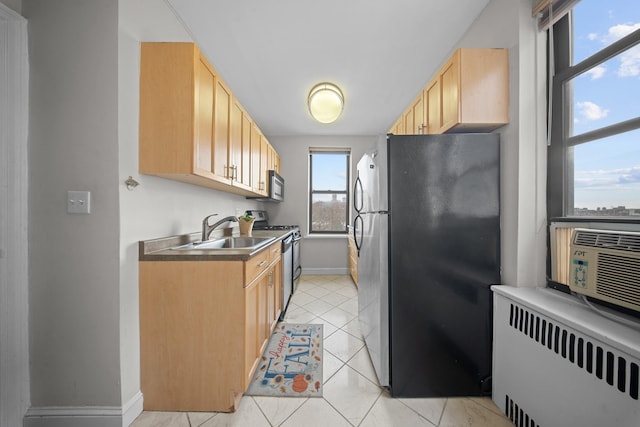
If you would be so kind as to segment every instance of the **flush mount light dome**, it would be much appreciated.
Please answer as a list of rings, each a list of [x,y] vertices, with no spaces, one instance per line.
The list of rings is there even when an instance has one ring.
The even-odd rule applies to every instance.
[[[320,83],[313,87],[309,93],[308,98],[308,107],[311,114],[319,123],[329,123],[333,122],[339,117],[342,112],[344,104],[344,98],[342,92],[336,85],[329,83]]]

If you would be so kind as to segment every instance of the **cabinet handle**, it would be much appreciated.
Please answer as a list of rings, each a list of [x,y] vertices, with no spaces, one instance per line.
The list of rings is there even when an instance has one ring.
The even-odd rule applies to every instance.
[[[234,165],[233,168],[233,179],[237,181],[238,177],[237,179],[237,165]]]
[[[264,265],[267,261],[268,260],[264,260],[258,264],[258,268],[259,267],[265,266]]]
[[[273,287],[274,283],[274,274],[273,270],[272,270],[269,275],[269,287]]]

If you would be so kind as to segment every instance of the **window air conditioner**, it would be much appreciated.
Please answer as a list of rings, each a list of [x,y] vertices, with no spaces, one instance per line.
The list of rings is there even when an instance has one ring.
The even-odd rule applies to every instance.
[[[640,232],[628,232],[579,228],[574,230],[571,246],[571,254],[569,276],[569,286],[574,292],[608,302],[640,312]]]

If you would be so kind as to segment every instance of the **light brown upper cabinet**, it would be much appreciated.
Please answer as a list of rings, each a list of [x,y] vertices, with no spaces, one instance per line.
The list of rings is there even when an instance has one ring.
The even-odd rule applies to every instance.
[[[427,105],[426,112],[426,133],[439,133],[437,132],[441,127],[440,123],[441,115],[441,106],[440,101],[441,97],[440,92],[441,90],[440,79],[433,79],[427,86],[425,90],[425,97]]]
[[[421,134],[426,133],[426,118],[424,106],[425,104],[425,92],[421,91],[417,97],[414,100],[408,110],[408,114],[410,118],[410,122],[407,122],[405,126],[405,132],[413,134]]]
[[[229,123],[229,148],[228,157],[229,161],[228,174],[233,181],[233,185],[251,191],[251,183],[250,179],[251,173],[251,151],[250,140],[251,122],[250,118],[239,103],[234,97],[231,104]]]
[[[509,119],[509,90],[508,49],[458,49],[440,70],[437,77],[440,81],[441,91],[441,109],[440,130],[428,133],[461,132],[484,132],[491,131],[508,123]]]
[[[428,134],[474,132],[489,132],[508,123],[509,119],[509,74],[508,49],[463,48],[457,50],[446,62],[403,114],[405,126],[402,133],[409,134],[430,133]],[[407,119],[410,113],[411,118]]]
[[[404,134],[404,115],[399,118],[398,119],[389,130],[388,132],[397,135]]]
[[[257,192],[252,185],[252,160],[251,129],[256,126],[234,96],[230,89],[194,43],[154,43],[141,44],[139,172],[248,196],[266,195],[266,188]]]

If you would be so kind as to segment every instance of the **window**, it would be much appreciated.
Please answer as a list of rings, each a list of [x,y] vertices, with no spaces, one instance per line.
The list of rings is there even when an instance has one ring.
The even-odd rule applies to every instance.
[[[555,73],[552,92],[552,129],[548,163],[548,197],[549,217],[595,217],[640,219],[640,10],[636,0],[581,0],[570,13],[555,24],[553,30]]]
[[[310,149],[309,158],[310,175],[309,208],[309,234],[346,234],[349,215],[349,177],[350,151],[343,149]]]

